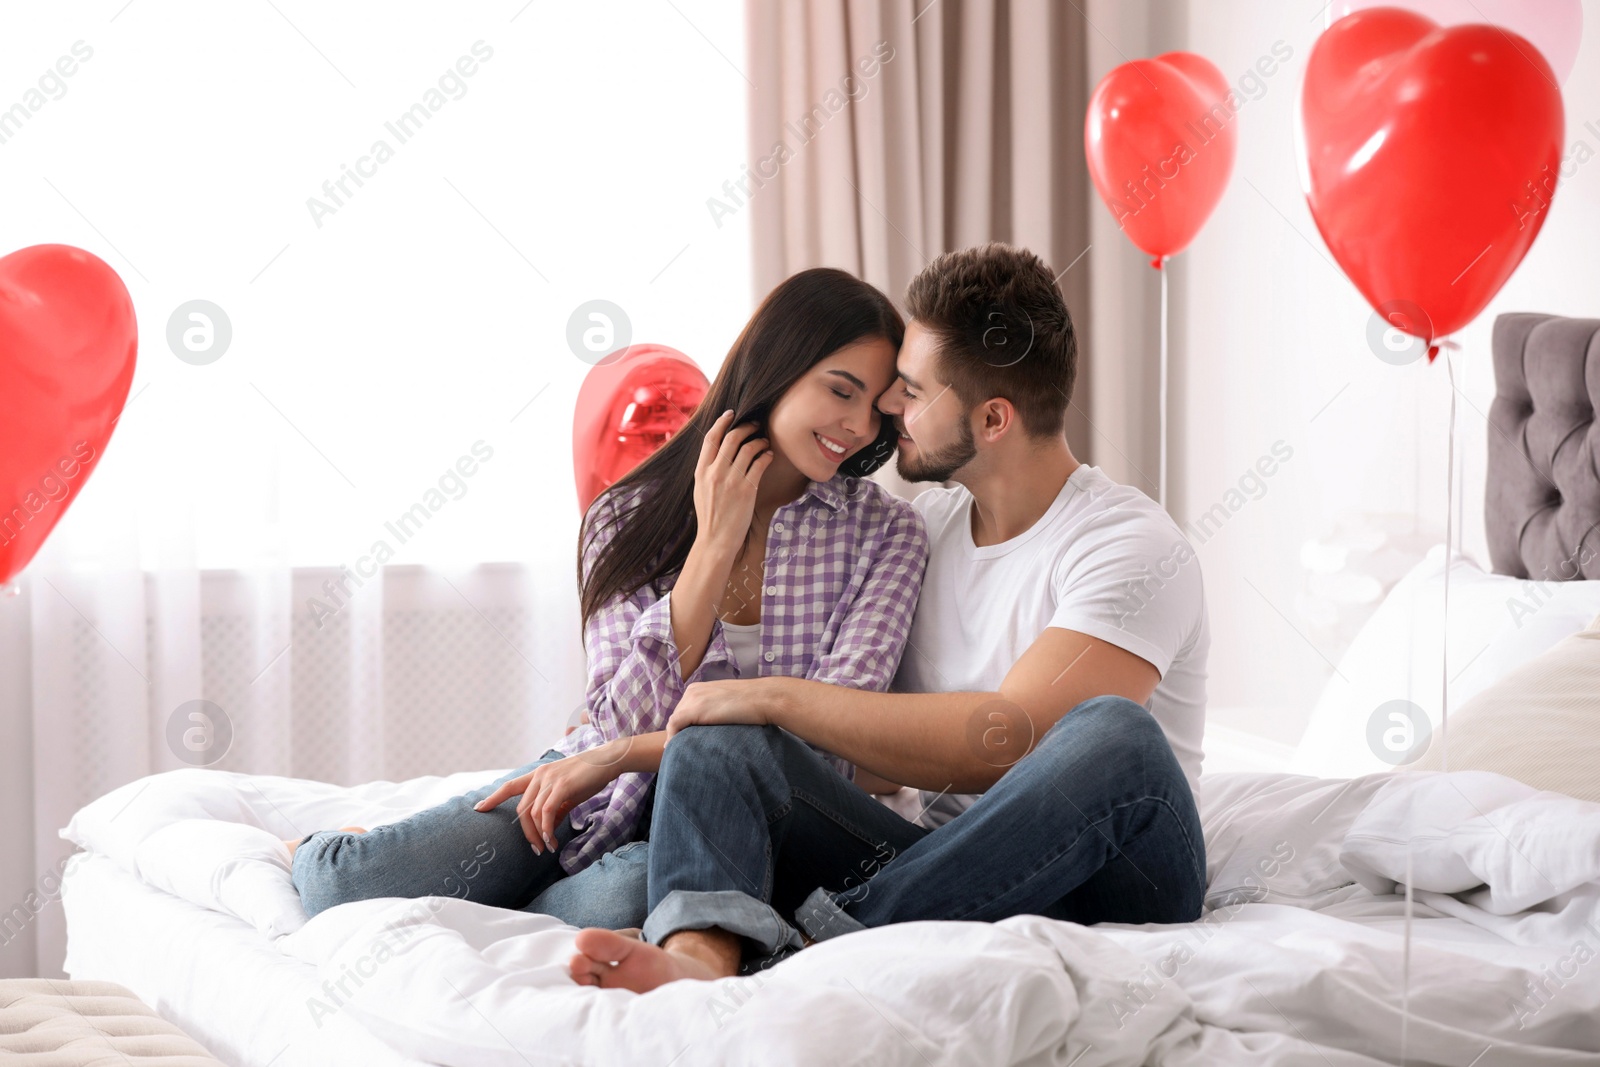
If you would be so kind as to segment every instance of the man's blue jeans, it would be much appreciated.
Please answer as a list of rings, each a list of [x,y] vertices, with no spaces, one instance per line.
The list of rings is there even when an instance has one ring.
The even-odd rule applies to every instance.
[[[343,902],[383,897],[454,896],[494,906],[550,914],[574,926],[637,927],[644,921],[648,847],[641,841],[621,846],[573,877],[565,877],[556,852],[534,853],[515,815],[520,794],[509,798],[489,812],[478,812],[472,807],[502,784],[562,755],[552,750],[540,759],[515,770],[486,786],[365,834],[325,831],[309,834],[295,850],[291,876],[309,916]],[[565,845],[574,834],[568,819],[560,819],[555,833],[559,845]]]
[[[1081,703],[1051,728],[1036,746],[966,811],[935,831],[906,820],[838,775],[806,744],[774,726],[700,726],[678,733],[666,747],[657,785],[649,858],[649,906],[643,935],[656,944],[678,930],[717,928],[741,935],[766,954],[804,943],[788,915],[814,940],[888,923],[922,920],[995,921],[1023,913],[1081,922],[1186,922],[1199,918],[1205,885],[1204,843],[1192,791],[1160,727],[1144,707],[1119,697],[1101,697]]]

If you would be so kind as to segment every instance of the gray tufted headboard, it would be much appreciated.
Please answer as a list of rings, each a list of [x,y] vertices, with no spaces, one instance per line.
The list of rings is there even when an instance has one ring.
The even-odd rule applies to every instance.
[[[1488,545],[1495,573],[1539,580],[1600,579],[1600,421],[1600,319],[1575,319],[1532,312],[1499,315],[1492,330],[1496,395],[1488,415],[1486,515]]]

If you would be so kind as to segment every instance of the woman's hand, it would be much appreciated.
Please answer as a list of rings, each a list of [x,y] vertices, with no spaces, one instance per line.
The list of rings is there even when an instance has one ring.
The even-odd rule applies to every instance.
[[[697,540],[703,540],[720,554],[734,555],[745,542],[753,520],[757,489],[761,476],[773,461],[774,455],[767,440],[755,435],[757,427],[750,423],[732,426],[733,411],[726,411],[714,422],[704,438],[696,468],[693,498],[698,522]]]
[[[572,809],[594,796],[619,774],[618,758],[612,755],[612,741],[584,752],[540,765],[530,772],[505,782],[493,793],[475,805],[475,810],[488,812],[519,792],[523,795],[516,809],[524,834],[536,854],[556,850],[555,828],[559,819],[570,813]]]

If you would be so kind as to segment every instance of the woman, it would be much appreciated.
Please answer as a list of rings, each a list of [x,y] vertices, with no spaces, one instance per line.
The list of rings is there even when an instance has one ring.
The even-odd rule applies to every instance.
[[[576,925],[633,926],[643,920],[642,856],[630,863],[637,877],[579,879],[588,900],[561,893],[565,879],[597,862],[622,862],[620,850],[641,835],[651,781],[660,764],[667,720],[688,685],[703,680],[780,674],[878,690],[887,689],[904,649],[926,561],[927,537],[917,511],[864,477],[893,454],[895,431],[873,405],[893,379],[904,322],[882,292],[842,271],[816,268],[790,277],[768,295],[736,341],[709,391],[683,430],[594,501],[580,533],[580,599],[588,664],[587,722],[542,757],[501,781],[369,833],[356,828],[319,832],[293,843],[293,878],[309,914],[346,901],[385,896],[454,895],[496,906],[546,911]],[[853,778],[855,768],[835,758],[839,772]],[[656,818],[692,817],[692,813],[657,812]]]

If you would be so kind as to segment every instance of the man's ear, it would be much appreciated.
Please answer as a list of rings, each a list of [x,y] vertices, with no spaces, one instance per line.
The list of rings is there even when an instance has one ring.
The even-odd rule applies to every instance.
[[[1018,417],[1015,409],[1009,400],[1002,397],[996,397],[982,403],[975,413],[978,420],[975,436],[991,444],[997,442],[1018,428]]]

